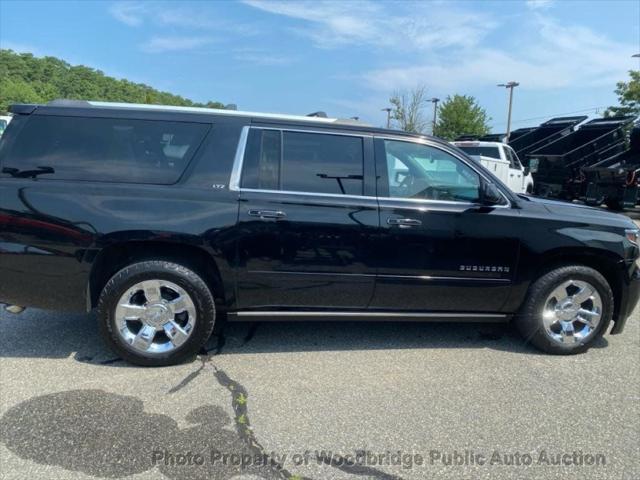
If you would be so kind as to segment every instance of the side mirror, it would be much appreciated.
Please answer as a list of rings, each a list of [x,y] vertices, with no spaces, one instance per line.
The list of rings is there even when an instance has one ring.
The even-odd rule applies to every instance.
[[[523,175],[526,177],[530,172],[530,168],[527,166],[523,168]]]
[[[503,197],[496,185],[492,183],[488,182],[483,182],[481,186],[480,197],[480,203],[488,206],[497,205],[503,203]]]

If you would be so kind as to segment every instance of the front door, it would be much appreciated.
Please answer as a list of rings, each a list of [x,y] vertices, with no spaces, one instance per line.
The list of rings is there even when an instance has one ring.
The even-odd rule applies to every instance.
[[[376,256],[378,268],[375,293],[370,309],[441,312],[499,312],[507,298],[516,269],[519,244],[510,220],[519,213],[510,208],[506,199],[504,206],[490,208],[478,205],[481,174],[453,153],[439,145],[421,141],[375,138],[375,149],[380,215],[380,237]]]
[[[509,162],[509,176],[508,185],[511,190],[517,193],[525,193],[524,182],[524,177],[523,168],[515,152],[509,147],[505,145],[504,150]]]
[[[375,268],[371,263],[372,238],[377,232],[379,223],[373,172],[373,155],[372,138],[358,135],[253,127],[249,133],[242,171],[239,203],[237,291],[239,308],[244,309],[363,309],[371,301],[375,279]]]

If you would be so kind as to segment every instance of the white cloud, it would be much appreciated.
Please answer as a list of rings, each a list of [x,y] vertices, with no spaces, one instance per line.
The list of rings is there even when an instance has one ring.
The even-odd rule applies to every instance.
[[[142,50],[149,53],[161,53],[174,51],[191,50],[210,44],[215,40],[209,37],[183,37],[177,36],[159,37],[155,36],[140,46]]]
[[[143,4],[136,2],[116,2],[109,9],[109,13],[117,20],[129,26],[137,26],[142,24],[146,15],[146,8]]]
[[[294,20],[294,32],[308,37],[317,47],[326,48],[348,45],[360,45],[393,52],[394,63],[371,69],[361,77],[372,89],[387,92],[424,83],[430,89],[445,92],[460,89],[488,86],[510,80],[520,80],[522,88],[549,89],[570,86],[588,86],[613,85],[617,79],[624,77],[629,66],[628,59],[637,47],[619,42],[586,27],[565,22],[561,24],[547,14],[554,0],[528,0],[525,5],[533,12],[517,19],[520,23],[517,33],[502,33],[498,26],[508,17],[492,16],[448,2],[394,2],[303,0],[298,1],[270,0],[243,0],[245,4],[271,14],[284,16]],[[490,33],[501,35],[500,44],[486,37]],[[407,62],[408,51],[412,58]]]
[[[403,2],[393,3],[394,11],[390,11],[385,5],[366,0],[358,1],[327,1],[305,0],[293,2],[285,1],[244,0],[245,4],[269,13],[280,15],[306,22],[305,26],[295,28],[296,33],[310,37],[318,47],[330,48],[346,44],[370,45],[380,47],[419,49],[427,49],[451,47],[469,47],[475,45],[498,24],[489,16],[478,12],[471,13],[455,8],[449,4],[417,2]]]
[[[553,2],[553,0],[526,0],[525,5],[526,3],[527,9],[528,8],[532,10],[542,10],[547,9],[552,6]]]
[[[423,83],[429,87],[441,91],[487,86],[511,80],[519,81],[523,89],[554,89],[572,86],[610,86],[625,75],[629,65],[628,59],[634,51],[634,45],[616,42],[583,26],[560,24],[551,18],[537,15],[529,19],[532,24],[530,38],[520,38],[518,43],[502,42],[513,48],[504,48],[481,46],[472,50],[461,50],[453,52],[445,57],[415,64],[374,69],[366,73],[363,78],[373,89],[387,91],[411,87]]]
[[[279,66],[288,65],[296,61],[297,59],[291,56],[277,54],[260,51],[246,50],[248,51],[239,51],[234,55],[235,60],[261,66]]]

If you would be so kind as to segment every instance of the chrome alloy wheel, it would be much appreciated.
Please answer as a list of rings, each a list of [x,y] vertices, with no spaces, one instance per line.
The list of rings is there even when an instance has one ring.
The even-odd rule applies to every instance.
[[[555,341],[562,344],[571,344],[585,341],[597,328],[602,316],[602,299],[595,287],[586,281],[570,279],[564,282],[550,293],[546,300],[543,312],[543,323],[547,334]]]
[[[189,337],[193,330],[196,320],[196,307],[191,297],[184,289],[172,282],[164,280],[145,280],[130,287],[121,297],[116,307],[115,314],[116,327],[123,340],[137,351],[149,354],[167,353],[181,346]]]

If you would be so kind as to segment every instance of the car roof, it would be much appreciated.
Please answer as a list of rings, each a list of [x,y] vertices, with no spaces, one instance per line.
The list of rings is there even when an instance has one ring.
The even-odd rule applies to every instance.
[[[324,127],[331,127],[342,130],[352,130],[360,133],[399,136],[413,138],[427,139],[446,145],[444,140],[426,135],[411,133],[400,130],[388,129],[371,126],[365,123],[350,119],[331,118],[318,116],[311,116],[256,112],[208,108],[126,103],[74,100],[53,100],[47,104],[15,104],[10,106],[9,111],[15,114],[30,114],[34,112],[57,114],[64,114],[65,109],[76,114],[87,114],[108,111],[139,113],[175,115],[183,116],[196,115],[200,117],[208,115],[230,119],[235,118],[239,119],[244,118],[249,120],[253,123],[285,123],[289,125]]]

